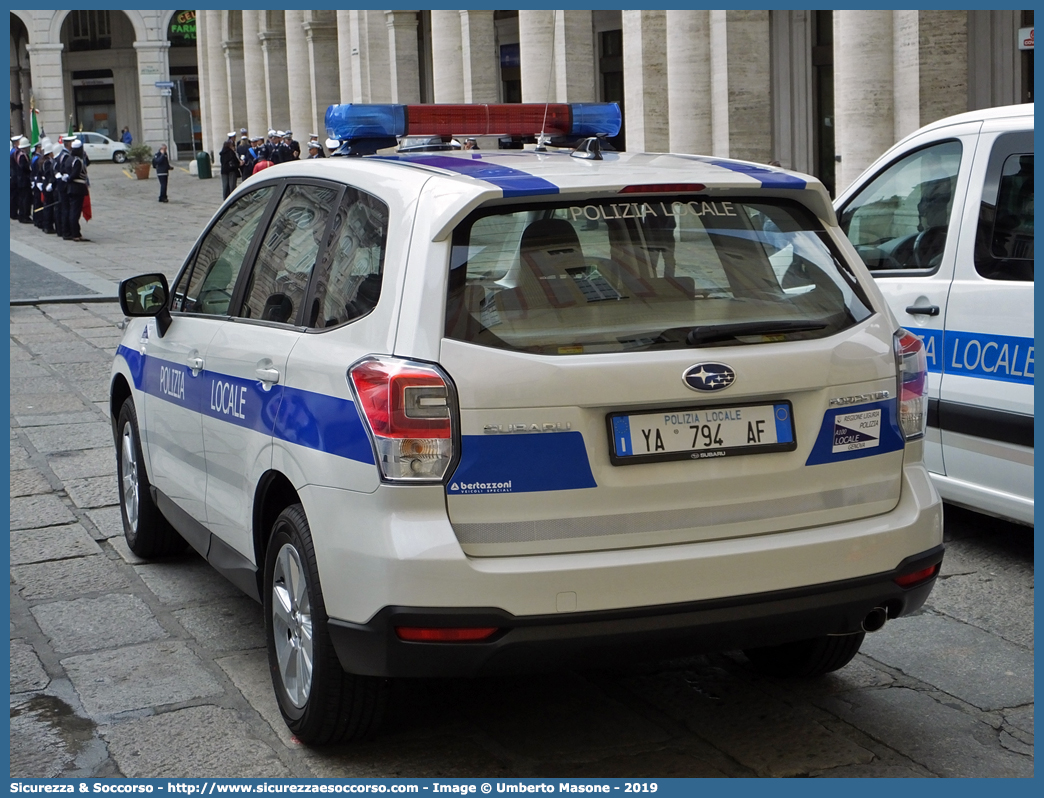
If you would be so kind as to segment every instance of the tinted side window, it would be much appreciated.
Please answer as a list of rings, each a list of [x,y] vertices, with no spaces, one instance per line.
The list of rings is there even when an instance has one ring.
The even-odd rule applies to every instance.
[[[333,220],[329,245],[317,270],[316,289],[306,324],[311,327],[328,328],[351,321],[367,314],[376,306],[381,291],[384,255],[387,241],[388,208],[381,200],[355,188],[348,187]]]
[[[339,192],[335,187],[311,185],[289,185],[286,190],[264,235],[246,291],[244,304],[239,315],[245,318],[282,323],[295,323],[303,302],[330,213]]]
[[[173,310],[212,315],[227,315],[232,293],[255,231],[265,211],[274,190],[274,186],[265,186],[240,198],[228,208],[207,234],[200,246],[193,267],[180,282],[188,287],[183,291],[181,285],[175,288]]]
[[[953,194],[962,156],[962,145],[957,141],[946,141],[914,152],[894,163],[877,176],[852,199],[840,214],[840,225],[870,270],[909,270],[934,271],[941,262],[953,205]]]
[[[1001,135],[995,144],[988,166],[981,204],[975,249],[975,265],[978,273],[988,279],[1000,280],[1033,281],[1034,201],[1033,152],[1017,151],[1032,149],[1032,133]]]

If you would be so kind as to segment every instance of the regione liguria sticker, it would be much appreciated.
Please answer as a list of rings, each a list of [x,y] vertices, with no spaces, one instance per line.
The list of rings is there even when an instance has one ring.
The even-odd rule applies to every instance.
[[[881,432],[881,409],[837,415],[834,420],[832,453],[839,453],[879,447]]]

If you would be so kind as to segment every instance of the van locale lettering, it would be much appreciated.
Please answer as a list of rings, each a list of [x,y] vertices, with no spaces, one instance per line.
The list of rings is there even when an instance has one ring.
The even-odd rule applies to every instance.
[[[211,383],[210,402],[210,409],[219,413],[241,419],[245,419],[244,409],[246,401],[246,386],[236,386],[227,382],[217,380]]]
[[[690,216],[737,217],[733,202],[693,200],[686,202],[677,201],[670,203],[658,202],[636,203],[618,203],[580,206],[570,206],[569,211],[572,222],[582,217],[591,221],[625,219],[643,219],[649,216],[656,218]]]

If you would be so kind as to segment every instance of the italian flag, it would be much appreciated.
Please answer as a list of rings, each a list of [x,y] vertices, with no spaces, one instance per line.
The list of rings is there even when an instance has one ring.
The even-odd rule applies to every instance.
[[[30,96],[31,116],[31,132],[30,143],[33,148],[40,142],[40,135],[38,117],[38,112],[36,108],[34,99]]]

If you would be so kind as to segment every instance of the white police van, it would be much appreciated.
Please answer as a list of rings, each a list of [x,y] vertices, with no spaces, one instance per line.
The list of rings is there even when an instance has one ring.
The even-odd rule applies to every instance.
[[[929,410],[924,459],[944,500],[1026,524],[1033,525],[1034,305],[1033,258],[1033,104],[972,112],[940,120],[906,137],[874,163],[836,200],[838,219],[902,323],[925,342],[930,379]]]
[[[158,273],[127,280],[119,295],[129,321],[112,369],[111,402],[125,530],[130,549],[144,557],[163,556],[188,543],[264,607],[273,684],[284,718],[299,739],[314,744],[367,735],[379,720],[387,677],[471,675],[711,650],[744,649],[756,667],[778,674],[814,676],[846,665],[868,632],[921,606],[933,586],[943,556],[941,504],[922,461],[927,375],[923,344],[901,328],[837,224],[825,189],[814,179],[748,163],[683,155],[602,152],[597,135],[615,135],[621,120],[616,105],[333,106],[326,120],[346,153],[374,152],[400,135],[520,135],[551,131],[578,141],[575,149],[431,152],[345,157],[280,165],[245,181],[199,238],[172,286]]]

